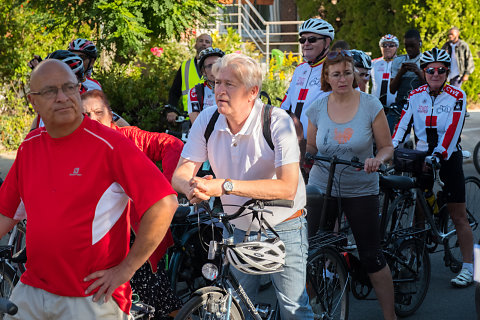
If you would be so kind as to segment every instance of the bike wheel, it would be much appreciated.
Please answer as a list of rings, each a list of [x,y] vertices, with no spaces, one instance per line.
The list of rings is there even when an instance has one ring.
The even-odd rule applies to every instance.
[[[474,166],[478,173],[480,174],[480,142],[478,142],[475,147],[474,149],[473,156],[473,160]]]
[[[479,234],[475,231],[478,227],[480,216],[480,180],[475,177],[467,177],[465,180],[466,204],[467,215],[469,224],[471,225],[474,243],[477,243],[479,239]],[[456,233],[447,239],[445,246],[445,249],[450,258],[450,264],[449,266],[452,272],[457,273],[461,270],[463,259],[458,241],[457,235]],[[455,230],[455,226],[446,209],[441,212],[443,219],[443,232],[446,233]]]
[[[192,293],[198,289],[208,285],[207,280],[202,276],[201,271],[203,264],[206,259],[206,253],[198,246],[200,245],[191,239],[196,237],[192,237],[183,247],[183,250],[177,252],[173,255],[170,270],[169,270],[172,288],[179,299],[185,302],[189,299]]]
[[[414,215],[415,211],[415,204],[411,196],[407,194],[403,194],[396,198],[393,202],[389,208],[387,215],[384,222],[382,222],[385,234],[385,239],[389,238],[389,235],[393,233],[413,226]]]
[[[324,247],[313,252],[309,258],[307,264],[307,291],[315,319],[348,319],[349,308],[348,279],[348,275],[344,264],[344,260],[336,250],[328,247]]]
[[[14,269],[9,265],[4,262],[0,262],[0,297],[5,298],[9,298],[12,292],[14,287],[18,281],[18,277],[17,277]]]
[[[398,316],[405,317],[413,314],[421,305],[426,295],[429,286],[431,270],[429,256],[425,249],[424,242],[413,239],[409,239],[402,242],[395,251],[393,256],[389,257],[389,264],[392,274],[395,293],[395,311]]]
[[[202,289],[202,294],[195,295],[189,300],[185,304],[178,313],[175,318],[176,320],[193,319],[191,320],[200,319],[207,319],[216,320],[227,319],[226,308],[227,310],[228,294],[216,287],[210,287]],[[232,301],[230,307],[230,315],[229,319],[236,320],[244,319],[242,312],[236,300],[232,296]]]

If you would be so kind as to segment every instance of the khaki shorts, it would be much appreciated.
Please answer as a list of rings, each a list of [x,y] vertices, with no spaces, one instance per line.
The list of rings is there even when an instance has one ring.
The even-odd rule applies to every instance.
[[[17,314],[13,316],[5,315],[4,319],[38,320],[49,319],[53,320],[94,319],[115,319],[130,320],[134,318],[124,313],[112,298],[105,304],[101,298],[98,302],[93,302],[93,296],[85,297],[66,297],[53,294],[41,289],[30,286],[19,282],[13,290],[10,300],[18,306],[18,310]]]

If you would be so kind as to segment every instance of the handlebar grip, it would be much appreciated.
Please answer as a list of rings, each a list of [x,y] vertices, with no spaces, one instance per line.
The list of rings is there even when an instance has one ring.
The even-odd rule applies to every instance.
[[[266,206],[272,206],[289,208],[293,208],[294,202],[293,200],[267,200],[269,201],[265,201],[262,203]]]
[[[14,303],[9,300],[5,298],[0,298],[0,313],[6,313],[10,315],[15,315],[18,311],[18,307]]]
[[[165,133],[166,133],[180,139],[182,139],[182,133],[180,132],[178,132],[170,130],[166,130]]]

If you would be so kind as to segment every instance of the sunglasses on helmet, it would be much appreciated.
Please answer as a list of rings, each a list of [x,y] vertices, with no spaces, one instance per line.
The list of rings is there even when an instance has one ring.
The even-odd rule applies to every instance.
[[[350,51],[346,50],[341,50],[339,51],[332,51],[327,54],[327,58],[330,59],[334,59],[339,55],[341,55],[345,57],[352,57],[352,55]]]
[[[444,67],[430,67],[428,68],[424,68],[424,71],[428,74],[433,75],[436,70],[438,74],[445,74],[448,70],[448,68]]]
[[[312,44],[313,43],[317,42],[318,40],[322,40],[327,38],[325,37],[320,37],[311,36],[307,37],[302,37],[298,40],[300,44],[304,44],[307,41]]]

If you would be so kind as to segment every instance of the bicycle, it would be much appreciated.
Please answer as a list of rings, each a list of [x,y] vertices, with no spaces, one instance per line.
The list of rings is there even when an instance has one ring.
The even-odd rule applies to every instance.
[[[221,231],[209,223],[209,217],[203,208],[196,216],[191,214],[192,210],[190,206],[184,204],[179,206],[172,220],[171,228],[174,244],[167,252],[165,257],[166,267],[166,272],[171,284],[173,291],[185,303],[196,290],[209,284],[205,278],[201,275],[201,266],[208,261],[206,260],[208,242],[204,243],[201,239],[206,238],[207,231],[212,231],[216,239],[220,239]]]
[[[444,258],[445,266],[455,273],[459,272],[462,266],[462,258],[457,239],[455,226],[452,221],[449,214],[446,202],[441,191],[438,192],[436,198],[434,193],[430,190],[425,191],[424,185],[416,178],[408,178],[405,183],[398,188],[400,194],[395,200],[387,214],[386,220],[390,231],[411,227],[423,227],[426,222],[427,230],[425,241],[429,252],[434,252],[439,244],[443,245],[444,249]],[[474,177],[468,177],[465,179],[468,190],[467,197],[468,201],[466,209],[468,220],[473,232],[478,227],[480,210],[478,202],[480,195],[480,181]],[[439,165],[434,163],[432,168],[433,180],[443,187],[443,182],[440,181],[438,173]],[[423,218],[415,216],[416,207],[421,211]],[[427,197],[432,197],[428,202]]]
[[[252,214],[257,217],[265,213],[272,213],[264,207],[269,206],[293,207],[293,201],[281,200],[275,200],[269,201],[252,199],[243,204],[233,215],[227,215],[223,213],[214,213],[207,207],[201,205],[197,205],[197,209],[201,206],[209,213],[212,223],[221,223],[224,227],[227,236],[218,241],[213,240],[210,242],[208,255],[209,260],[213,260],[215,257],[220,256],[221,264],[207,263],[202,268],[202,275],[213,282],[212,286],[205,287],[198,290],[193,294],[191,299],[186,302],[175,318],[180,320],[187,319],[245,319],[239,301],[233,295],[234,291],[240,300],[245,306],[251,316],[256,320],[267,319],[276,319],[277,312],[263,306],[259,306],[255,307],[236,278],[230,270],[230,263],[227,257],[227,253],[230,248],[235,247],[233,240],[233,229],[229,221],[239,217],[240,215]],[[245,209],[250,212],[244,213]]]
[[[474,166],[478,174],[479,173],[480,175],[480,141],[475,145],[473,153],[473,160]]]
[[[323,201],[320,224],[320,231],[314,236],[309,238],[310,249],[307,264],[307,290],[315,317],[321,319],[348,319],[349,297],[348,293],[351,289],[353,297],[365,300],[372,288],[368,275],[361,265],[358,259],[347,246],[348,236],[348,226],[342,225],[340,207],[337,216],[338,230],[328,232],[322,231],[326,219],[327,201]],[[395,312],[400,316],[406,316],[414,313],[421,305],[428,289],[430,277],[430,261],[421,238],[425,230],[410,228],[389,233],[384,231],[386,241],[382,241],[381,245],[383,253],[391,270],[395,294]],[[331,199],[331,195],[334,179],[335,168],[338,163],[363,169],[363,164],[356,159],[348,161],[332,157],[309,156],[310,160],[330,162],[328,181],[324,199]],[[388,188],[396,188],[402,184],[404,179],[400,177],[387,178]],[[307,204],[311,202],[312,197],[320,196],[314,193],[307,194]],[[388,202],[388,196],[383,199]]]

